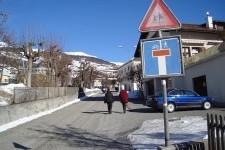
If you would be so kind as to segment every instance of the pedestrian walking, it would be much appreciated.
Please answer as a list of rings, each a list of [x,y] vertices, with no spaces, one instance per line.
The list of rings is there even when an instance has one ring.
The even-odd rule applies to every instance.
[[[112,105],[114,101],[114,98],[112,92],[111,92],[109,87],[108,86],[107,91],[105,94],[104,103],[107,103],[108,109],[108,113],[111,114],[112,112]]]
[[[126,114],[126,109],[128,101],[128,94],[126,90],[125,90],[123,86],[122,85],[121,90],[119,94],[119,97],[122,104],[124,114],[125,112]]]
[[[84,97],[85,95],[83,88],[83,86],[82,88],[80,84],[79,87],[78,94],[78,98]]]

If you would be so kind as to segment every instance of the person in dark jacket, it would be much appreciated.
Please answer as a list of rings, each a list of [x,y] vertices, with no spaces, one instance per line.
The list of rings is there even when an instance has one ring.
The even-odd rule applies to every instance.
[[[85,95],[83,88],[83,86],[82,88],[80,84],[79,87],[78,94],[78,98],[84,97]]]
[[[105,94],[104,103],[107,103],[108,107],[108,113],[111,114],[112,112],[112,105],[114,101],[113,94],[111,92],[109,87],[108,86],[107,91]]]
[[[124,113],[126,113],[126,109],[128,101],[128,95],[127,91],[123,88],[125,87],[121,87],[121,90],[119,94],[120,101],[121,101]]]

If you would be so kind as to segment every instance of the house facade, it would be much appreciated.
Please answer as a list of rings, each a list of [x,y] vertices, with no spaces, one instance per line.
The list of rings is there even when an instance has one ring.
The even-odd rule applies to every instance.
[[[132,59],[126,63],[120,66],[117,71],[117,79],[119,82],[119,87],[120,89],[122,85],[128,92],[129,90],[130,96],[131,94],[136,95],[138,94],[139,86],[140,86],[138,82],[129,80],[128,75],[129,77],[129,71],[130,73],[131,69],[137,69],[137,66],[141,64],[141,59],[139,58],[134,58]]]

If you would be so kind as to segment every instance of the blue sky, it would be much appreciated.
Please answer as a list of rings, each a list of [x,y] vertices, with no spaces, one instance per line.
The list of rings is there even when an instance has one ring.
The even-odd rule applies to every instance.
[[[37,32],[41,32],[47,35],[54,35],[61,40],[61,43],[65,51],[77,51],[86,53],[111,62],[126,62],[133,57],[135,50],[140,34],[138,28],[152,1],[153,0],[3,0],[0,4],[0,9],[9,14],[9,19],[6,25],[7,29],[13,31],[18,35],[26,29]],[[225,21],[225,0],[163,0],[181,23],[186,23],[201,24],[205,22],[206,13],[208,10],[215,20],[221,20]]]

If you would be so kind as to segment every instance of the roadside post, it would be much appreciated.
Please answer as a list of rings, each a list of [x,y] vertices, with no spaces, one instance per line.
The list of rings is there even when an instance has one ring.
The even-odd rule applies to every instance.
[[[180,36],[163,36],[161,31],[168,30],[173,30],[181,28],[181,24],[166,5],[163,0],[153,0],[139,27],[139,32],[158,32],[158,37],[141,40],[141,54],[143,77],[144,79],[151,78],[160,78],[161,82],[163,98],[163,105],[164,121],[165,143],[165,147],[169,147],[169,136],[168,119],[167,96],[167,91],[166,78],[169,78],[173,76],[184,76],[184,70],[182,57]]]

